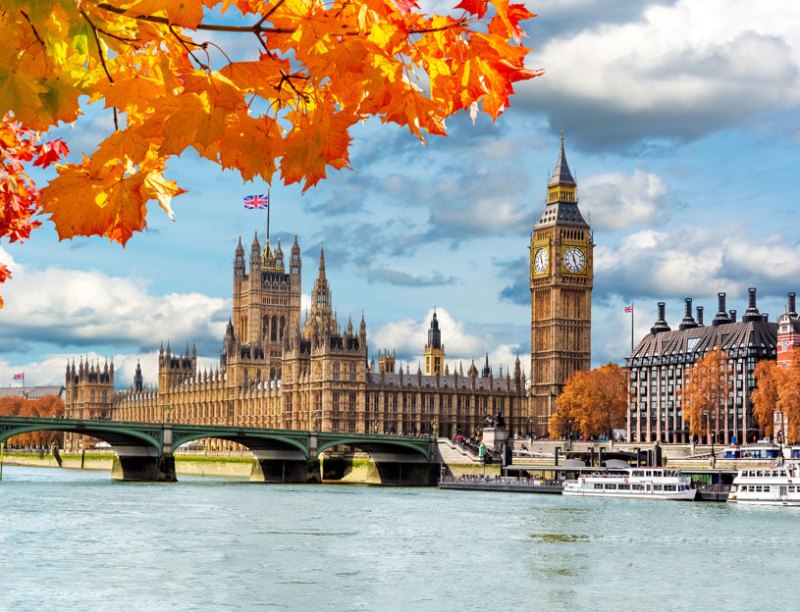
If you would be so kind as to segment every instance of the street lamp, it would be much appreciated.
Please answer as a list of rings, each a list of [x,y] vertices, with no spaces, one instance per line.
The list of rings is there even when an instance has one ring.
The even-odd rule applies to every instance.
[[[572,450],[572,420],[568,418],[567,423],[567,440],[568,444],[567,445],[569,450]]]

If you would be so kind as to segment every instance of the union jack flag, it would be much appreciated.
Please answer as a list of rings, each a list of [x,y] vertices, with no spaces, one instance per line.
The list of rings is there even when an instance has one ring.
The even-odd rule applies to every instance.
[[[267,209],[269,206],[269,194],[261,194],[257,195],[252,195],[244,196],[244,207],[247,209],[255,209],[253,210]]]
[[[24,380],[24,373],[15,373],[13,377],[14,380]]]
[[[630,306],[626,306],[625,309],[625,313],[633,313],[634,310],[632,305]]]

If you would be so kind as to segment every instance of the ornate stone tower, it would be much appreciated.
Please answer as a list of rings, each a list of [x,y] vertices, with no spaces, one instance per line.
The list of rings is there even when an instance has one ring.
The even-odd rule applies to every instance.
[[[562,132],[559,157],[553,174],[548,183],[547,203],[539,222],[535,224],[530,246],[531,329],[531,382],[529,407],[536,435],[544,435],[548,430],[548,420],[555,408],[555,400],[572,373],[590,368],[591,346],[591,295],[593,283],[593,251],[592,234],[578,207],[577,186],[568,166],[564,148],[564,137]]]
[[[240,384],[245,380],[272,380],[280,378],[281,359],[284,344],[291,332],[300,325],[301,279],[301,254],[296,235],[290,254],[289,273],[285,271],[284,254],[279,240],[274,251],[268,238],[262,250],[256,233],[251,246],[248,271],[245,260],[245,253],[240,239],[235,251],[233,270],[233,311],[221,358],[223,367],[241,366],[230,381],[234,384]]]
[[[428,341],[424,349],[425,361],[425,369],[424,374],[430,376],[443,373],[444,367],[444,346],[441,341],[441,332],[439,328],[438,318],[434,309],[433,315],[428,332]]]

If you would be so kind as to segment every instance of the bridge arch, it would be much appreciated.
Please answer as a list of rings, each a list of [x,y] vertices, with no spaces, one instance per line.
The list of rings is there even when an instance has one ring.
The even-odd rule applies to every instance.
[[[309,457],[309,448],[307,444],[293,437],[272,433],[235,432],[211,431],[196,431],[192,432],[175,432],[172,444],[174,450],[190,442],[203,439],[218,439],[235,442],[253,451],[260,450],[288,450],[300,452],[305,460]]]
[[[397,452],[405,454],[420,455],[426,462],[430,460],[432,455],[430,439],[423,438],[404,438],[389,436],[382,436],[359,434],[335,433],[320,434],[317,451],[320,455],[324,451],[339,445],[353,446],[367,452]]]
[[[90,436],[106,441],[113,446],[130,445],[153,447],[160,455],[162,451],[162,438],[159,431],[155,428],[151,427],[139,430],[128,427],[120,427],[118,422],[109,421],[107,425],[96,421],[88,422],[70,419],[52,419],[17,417],[0,417],[0,443],[17,435],[42,431],[52,431],[66,433],[74,433]]]

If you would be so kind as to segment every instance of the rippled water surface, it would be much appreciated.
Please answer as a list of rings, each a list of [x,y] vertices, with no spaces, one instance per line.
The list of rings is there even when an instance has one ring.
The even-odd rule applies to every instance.
[[[630,500],[586,499],[544,495],[351,486],[267,485],[240,481],[183,478],[178,484],[134,484],[111,481],[108,473],[5,466],[0,491],[0,610],[578,610],[799,609],[795,592],[800,541],[800,509]]]

